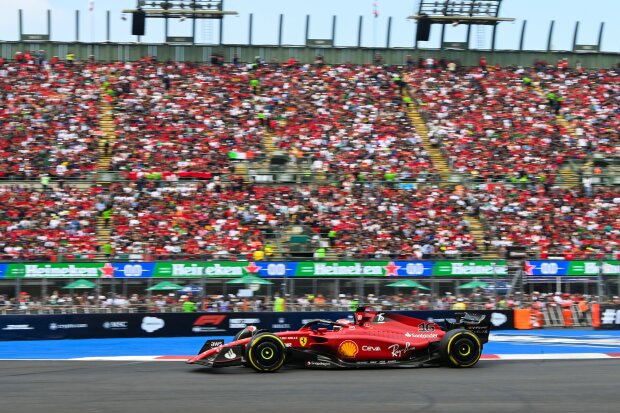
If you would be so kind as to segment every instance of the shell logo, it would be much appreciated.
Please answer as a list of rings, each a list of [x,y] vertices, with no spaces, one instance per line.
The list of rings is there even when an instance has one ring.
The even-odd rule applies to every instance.
[[[350,340],[346,340],[341,343],[338,348],[338,352],[341,356],[346,357],[355,357],[359,350],[358,345],[354,342]]]

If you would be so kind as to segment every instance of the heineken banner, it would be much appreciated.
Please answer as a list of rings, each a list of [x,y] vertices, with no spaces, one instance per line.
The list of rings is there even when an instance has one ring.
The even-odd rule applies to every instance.
[[[72,263],[34,263],[0,264],[0,278],[203,278],[235,278],[247,275],[252,275],[268,278],[297,277],[425,277],[436,276],[449,277],[504,276],[507,272],[505,260],[496,261],[361,261],[317,262],[256,262],[236,261],[176,262],[156,262]]]
[[[498,260],[496,261],[436,261],[433,272],[437,276],[450,276],[454,277],[463,276],[503,276],[507,275],[507,268],[505,260]]]
[[[525,261],[525,274],[533,276],[583,276],[596,277],[600,270],[603,275],[616,275],[620,274],[620,261],[532,261]]]
[[[301,277],[349,277],[372,276],[432,276],[433,262],[429,261],[410,262],[404,261],[374,261],[372,262],[297,262],[295,275]]]

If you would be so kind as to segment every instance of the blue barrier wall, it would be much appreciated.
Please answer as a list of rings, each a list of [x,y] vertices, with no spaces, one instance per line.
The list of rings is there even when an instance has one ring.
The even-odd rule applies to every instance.
[[[334,320],[353,317],[351,312],[288,312],[283,313],[261,312],[259,313],[173,313],[110,314],[40,315],[10,315],[0,316],[0,340],[36,340],[102,338],[161,337],[182,337],[186,336],[233,335],[248,325],[254,325],[261,329],[276,331],[297,330],[310,319],[329,319]],[[493,330],[514,328],[513,311],[475,311],[476,315],[483,313],[492,318]],[[399,311],[399,313],[427,320],[440,322],[445,318],[454,318],[455,311]]]

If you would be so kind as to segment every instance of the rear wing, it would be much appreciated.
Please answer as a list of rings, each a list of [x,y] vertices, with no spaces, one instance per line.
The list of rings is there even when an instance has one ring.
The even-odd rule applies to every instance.
[[[479,338],[481,343],[484,344],[488,342],[491,326],[491,319],[485,314],[479,314],[464,312],[464,313],[455,313],[456,318],[452,319],[448,318],[444,320],[447,331],[460,328],[472,331]]]

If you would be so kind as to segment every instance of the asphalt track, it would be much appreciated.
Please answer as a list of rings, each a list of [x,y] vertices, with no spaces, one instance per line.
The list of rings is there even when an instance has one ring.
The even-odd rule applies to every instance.
[[[0,361],[0,411],[25,413],[58,412],[150,412],[322,412],[388,413],[394,412],[617,412],[620,396],[617,383],[620,376],[620,359],[603,360],[513,361],[482,361],[473,369],[426,368],[407,369],[333,370],[313,370],[283,369],[273,374],[259,374],[241,367],[215,370],[191,366],[178,361],[119,362],[111,361]]]

